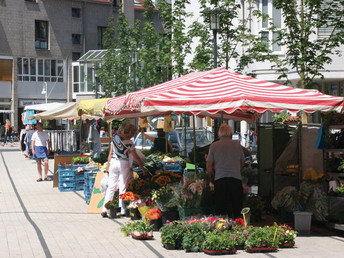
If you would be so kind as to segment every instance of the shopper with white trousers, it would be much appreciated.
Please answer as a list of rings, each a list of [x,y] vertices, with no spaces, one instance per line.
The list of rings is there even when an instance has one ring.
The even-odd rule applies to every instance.
[[[132,160],[130,163],[130,155],[142,169],[144,174],[146,174],[146,171],[143,165],[141,160],[137,154],[132,142],[130,139],[133,137],[137,130],[136,126],[132,124],[126,124],[121,126],[116,135],[114,135],[111,145],[109,153],[108,160],[109,165],[105,173],[109,173],[108,186],[105,197],[104,201],[103,212],[101,213],[102,217],[106,217],[109,210],[105,208],[105,204],[113,199],[116,190],[119,189],[119,195],[124,194],[126,191],[127,184],[132,180],[133,176],[131,168],[132,164]],[[123,200],[119,198],[119,206],[121,209],[121,214],[124,215],[125,213],[125,206]]]

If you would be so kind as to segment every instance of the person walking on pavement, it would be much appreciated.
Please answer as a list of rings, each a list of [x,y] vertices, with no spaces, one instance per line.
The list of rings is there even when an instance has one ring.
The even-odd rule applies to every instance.
[[[31,146],[33,157],[36,160],[39,177],[36,181],[39,182],[44,180],[51,181],[51,178],[48,178],[48,172],[49,168],[48,159],[48,155],[50,154],[50,150],[51,146],[49,136],[46,132],[43,132],[43,127],[42,123],[37,123],[37,131],[34,132],[31,139]],[[44,163],[44,169],[45,171],[44,178],[43,180],[42,173],[42,160]],[[47,147],[48,144],[48,149]]]
[[[211,186],[213,186],[215,191],[215,202],[216,210],[218,215],[227,215],[232,218],[238,218],[242,209],[243,197],[243,190],[241,172],[241,168],[244,164],[244,158],[243,149],[239,142],[239,141],[232,140],[232,128],[226,124],[222,124],[218,131],[219,140],[211,144],[207,158],[207,171],[210,177]]]
[[[5,124],[5,129],[4,140],[2,146],[3,146],[7,143],[7,139],[8,137],[11,144],[11,146],[13,146],[12,135],[12,129],[11,124],[9,119],[6,119]]]
[[[104,201],[103,211],[101,214],[102,217],[108,217],[107,213],[108,209],[105,208],[105,204],[109,201],[113,200],[114,195],[116,189],[119,189],[119,195],[124,194],[126,190],[127,185],[133,177],[130,164],[129,157],[131,154],[133,158],[142,169],[144,174],[147,173],[145,169],[141,160],[137,154],[132,142],[131,139],[137,131],[137,127],[132,124],[124,124],[118,131],[116,135],[115,134],[111,143],[110,150],[108,158],[108,167],[105,172],[109,173],[108,184]],[[123,200],[119,198],[119,206],[121,209],[121,214],[124,215],[126,210]]]

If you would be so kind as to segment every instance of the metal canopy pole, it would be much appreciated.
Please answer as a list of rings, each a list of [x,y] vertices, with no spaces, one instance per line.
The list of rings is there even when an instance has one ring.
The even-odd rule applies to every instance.
[[[196,139],[195,124],[195,115],[193,115],[193,135],[194,149],[193,147],[194,151],[193,149],[194,158],[195,170],[198,171],[197,165],[196,152]]]
[[[185,115],[183,116],[184,120],[184,137],[185,151],[185,155],[187,158],[187,148],[186,143],[187,145],[186,134],[187,129],[186,124],[186,116]]]
[[[82,154],[82,115],[80,115],[80,128],[79,135],[80,141],[79,146],[80,150],[80,154]]]

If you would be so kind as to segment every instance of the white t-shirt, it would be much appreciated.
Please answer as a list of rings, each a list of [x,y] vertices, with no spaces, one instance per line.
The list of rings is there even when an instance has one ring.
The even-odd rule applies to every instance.
[[[35,146],[41,146],[46,147],[47,145],[47,141],[50,140],[48,133],[45,132],[41,132],[35,131],[32,136],[31,141],[35,141]]]

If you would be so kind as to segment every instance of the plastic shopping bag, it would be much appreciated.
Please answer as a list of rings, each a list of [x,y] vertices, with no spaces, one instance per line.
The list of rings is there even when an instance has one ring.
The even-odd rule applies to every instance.
[[[108,186],[108,182],[109,176],[107,172],[101,181],[101,193],[104,194],[106,193]]]

